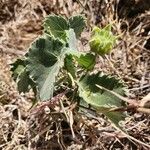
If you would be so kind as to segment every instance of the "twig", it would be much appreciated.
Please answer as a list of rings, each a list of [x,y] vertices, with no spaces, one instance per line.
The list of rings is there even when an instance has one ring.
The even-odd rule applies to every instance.
[[[148,108],[140,107],[136,109],[139,113],[140,112],[150,114],[150,109]]]
[[[3,54],[4,53],[8,54],[6,53],[17,55],[24,55],[26,53],[24,51],[16,50],[8,49],[8,48],[4,50],[3,51],[0,47],[1,51],[0,52],[1,53]]]
[[[140,106],[140,102],[139,104],[138,102],[134,100],[128,99],[122,96],[117,93],[116,93],[113,91],[111,91],[107,89],[106,88],[96,84],[97,87],[101,89],[103,89],[115,96],[122,100],[123,101],[124,101],[130,104],[130,105],[126,107],[114,108],[110,109],[110,111],[125,111],[130,110],[134,111],[132,110],[144,113],[150,114],[150,109],[149,108],[145,108]]]
[[[51,108],[55,108],[53,107],[60,101],[61,101],[63,96],[66,96],[64,95],[68,92],[66,91],[63,92],[55,96],[50,100],[45,102],[40,103],[38,107],[37,105],[37,108],[31,110],[31,115],[37,114],[36,115],[42,112],[45,108],[47,106]]]
[[[134,141],[138,143],[147,147],[150,148],[150,145],[147,144],[131,136],[126,133],[121,129],[115,125],[114,126],[117,130],[121,131],[122,134],[127,137],[127,138],[133,142]],[[132,140],[133,140],[133,141],[132,141]]]

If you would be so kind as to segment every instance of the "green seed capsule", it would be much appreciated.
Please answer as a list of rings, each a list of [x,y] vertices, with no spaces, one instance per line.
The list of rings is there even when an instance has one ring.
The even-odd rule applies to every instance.
[[[101,29],[97,27],[94,27],[93,31],[92,32],[91,40],[89,42],[91,50],[92,51],[96,53],[97,54],[102,55],[109,54],[113,47],[116,42],[116,38],[117,40],[116,36],[113,35],[111,31],[111,26],[109,25],[105,27],[106,28]]]

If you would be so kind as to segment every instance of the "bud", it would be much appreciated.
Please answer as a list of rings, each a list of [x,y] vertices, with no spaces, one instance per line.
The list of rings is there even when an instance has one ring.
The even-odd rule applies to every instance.
[[[92,33],[91,40],[89,42],[91,50],[92,51],[96,53],[97,54],[102,55],[109,54],[113,47],[116,42],[117,38],[117,37],[112,34],[111,29],[111,25],[106,26],[105,28],[101,29],[97,27],[94,27]]]

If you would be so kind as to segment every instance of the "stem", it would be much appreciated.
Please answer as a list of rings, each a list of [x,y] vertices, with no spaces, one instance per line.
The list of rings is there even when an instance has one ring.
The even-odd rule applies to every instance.
[[[101,89],[103,89],[108,92],[117,97],[123,101],[124,101],[136,107],[140,106],[138,105],[140,104],[136,101],[131,99],[128,99],[124,97],[119,94],[114,92],[115,91],[111,91],[102,86],[96,84],[97,87]]]
[[[140,105],[137,101],[130,99],[128,99],[122,96],[117,93],[116,93],[113,91],[111,91],[99,85],[96,85],[98,88],[103,89],[110,93],[114,95],[123,101],[124,101],[130,104],[130,105],[126,107],[114,108],[110,109],[110,111],[127,111],[131,110],[134,111],[132,110],[144,113],[150,114],[150,109],[148,108],[140,107]]]

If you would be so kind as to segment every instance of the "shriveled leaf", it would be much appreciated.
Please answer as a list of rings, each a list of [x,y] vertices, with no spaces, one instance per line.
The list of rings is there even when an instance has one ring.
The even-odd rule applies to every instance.
[[[112,94],[107,91],[104,90],[97,87],[96,85],[99,85],[106,88],[106,89],[111,90],[117,93],[122,95],[124,93],[123,86],[119,81],[112,77],[106,76],[107,75],[102,75],[99,73],[96,74],[88,75],[82,77],[78,83],[79,89],[79,96],[83,98],[86,102],[95,108],[100,111],[105,111],[106,108],[106,110],[109,108],[114,108],[122,106],[122,100],[119,99],[119,98]]]
[[[111,31],[111,25],[106,26],[105,28],[101,29],[97,27],[94,27],[93,31],[92,32],[91,40],[89,42],[91,50],[92,51],[100,55],[109,54],[113,47],[116,42],[116,38],[117,40],[116,36],[113,35]]]
[[[32,77],[38,86],[39,91],[41,100],[46,100],[50,99],[53,95],[53,91],[54,87],[55,79],[58,74],[60,69],[64,64],[65,51],[64,46],[58,39],[54,39],[51,37],[47,35],[45,35],[38,39],[33,43],[26,56],[27,56],[27,64],[28,62],[27,68],[31,77]]]
[[[66,39],[66,34],[65,30],[68,30],[69,29],[69,25],[67,21],[61,16],[53,15],[49,15],[49,17],[48,15],[44,21],[44,26],[45,32],[52,35],[56,38],[58,38],[64,40]]]
[[[77,16],[74,16],[69,19],[69,22],[70,28],[74,29],[74,31],[76,35],[76,36],[78,39],[85,26],[85,18],[84,20],[83,16],[79,16],[81,15]]]

